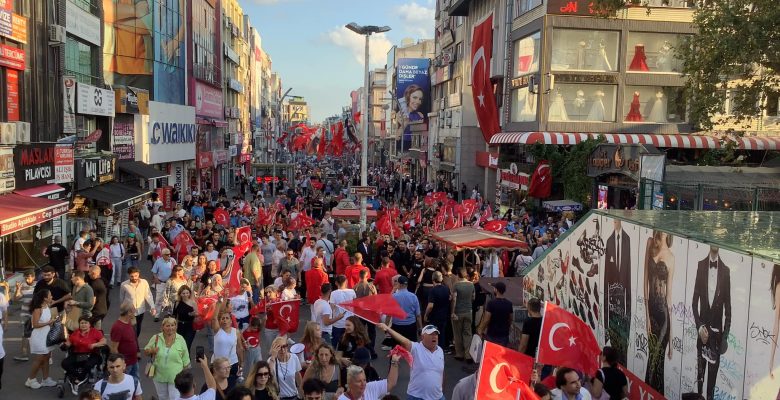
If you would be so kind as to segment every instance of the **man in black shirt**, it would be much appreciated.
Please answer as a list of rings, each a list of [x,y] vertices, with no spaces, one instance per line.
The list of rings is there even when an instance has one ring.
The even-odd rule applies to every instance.
[[[53,267],[49,266],[42,267],[42,279],[37,282],[34,289],[34,294],[43,289],[48,289],[51,293],[53,300],[52,306],[56,307],[61,315],[64,309],[65,302],[71,299],[71,292],[70,285],[64,280],[57,277],[57,274]]]
[[[595,389],[601,386],[605,392],[609,395],[610,399],[620,399],[628,397],[628,383],[625,375],[618,367],[618,351],[611,347],[607,346],[603,348],[601,357],[602,361],[602,368],[598,370],[592,380]]]
[[[49,263],[55,270],[59,278],[64,279],[65,277],[65,268],[69,253],[68,249],[61,244],[61,237],[58,235],[53,238],[53,243],[44,250],[44,255],[49,257]]]
[[[509,342],[509,335],[513,317],[513,307],[511,302],[503,297],[507,287],[504,282],[499,281],[492,284],[494,291],[495,298],[487,303],[482,322],[477,332],[486,340],[507,347]]]
[[[108,292],[105,283],[101,277],[101,267],[94,265],[90,267],[89,273],[87,278],[87,282],[93,290],[95,301],[92,311],[92,315],[91,322],[96,329],[101,329],[102,320],[106,315],[109,307],[108,298]]]
[[[535,358],[540,335],[542,322],[541,309],[542,304],[540,300],[536,298],[533,298],[528,301],[527,307],[528,311],[528,317],[523,324],[521,337],[519,347],[520,352]]]

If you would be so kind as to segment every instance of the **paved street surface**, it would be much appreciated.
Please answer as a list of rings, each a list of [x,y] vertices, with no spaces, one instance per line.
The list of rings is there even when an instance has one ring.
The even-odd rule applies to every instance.
[[[18,308],[15,304],[9,311],[9,326],[5,334],[4,345],[7,353],[5,360],[0,399],[23,399],[27,400],[56,398],[58,392],[57,388],[42,388],[35,390],[25,387],[24,383],[30,370],[31,362],[19,362],[12,359],[21,353],[20,347],[21,325],[18,315]],[[445,397],[449,398],[454,387],[460,379],[469,374],[462,369],[467,364],[457,361],[451,356],[445,356],[445,380],[444,391]],[[141,347],[145,346],[151,336],[159,331],[160,323],[155,323],[151,315],[147,315],[144,320],[142,333],[139,339]],[[107,317],[103,322],[106,333],[118,315],[118,289],[114,288],[111,292],[111,309]],[[409,378],[409,366],[402,361],[401,371],[399,381],[393,393],[404,398]],[[51,367],[51,377],[56,380],[61,380],[63,376],[63,371],[60,365],[65,353],[58,349],[53,352],[54,363]],[[384,356],[386,352],[381,351],[379,343],[377,343],[377,351],[380,357],[372,363],[383,378],[385,377],[389,362]],[[153,383],[147,377],[141,377],[142,386],[144,391],[143,399],[150,399],[155,395]],[[305,322],[309,320],[309,306],[302,306],[301,311],[301,322],[298,333],[292,336],[294,340],[299,339],[302,335]],[[206,340],[205,331],[200,331],[196,337],[192,350],[191,356],[194,361],[194,348],[199,345],[206,346]],[[143,277],[149,279],[150,263],[146,262],[142,265]],[[198,386],[203,383],[201,369],[195,368]],[[64,398],[76,398],[67,389]],[[383,338],[382,334],[378,333],[377,342]]]

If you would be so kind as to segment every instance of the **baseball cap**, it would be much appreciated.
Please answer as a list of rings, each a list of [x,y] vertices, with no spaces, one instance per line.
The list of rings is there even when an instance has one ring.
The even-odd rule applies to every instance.
[[[438,334],[440,333],[436,326],[432,325],[426,325],[426,326],[422,328],[421,334],[431,334],[435,333]]]
[[[408,278],[404,276],[400,276],[399,278],[398,276],[397,282],[402,285],[407,285],[408,283]]]
[[[500,281],[490,284],[501,294],[505,293],[506,289],[506,286],[504,282]]]

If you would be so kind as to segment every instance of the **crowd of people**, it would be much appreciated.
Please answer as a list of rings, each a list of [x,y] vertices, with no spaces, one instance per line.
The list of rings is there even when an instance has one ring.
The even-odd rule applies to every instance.
[[[150,391],[159,400],[190,399],[290,400],[295,399],[393,399],[402,360],[413,360],[405,398],[412,400],[473,399],[478,358],[469,350],[474,336],[535,356],[541,325],[541,301],[528,300],[529,317],[513,342],[514,306],[505,296],[508,286],[500,279],[487,290],[479,284],[482,277],[519,277],[573,222],[573,215],[550,217],[533,215],[519,209],[495,214],[476,188],[471,191],[441,182],[422,185],[389,170],[374,169],[370,181],[380,188],[380,196],[369,201],[378,212],[398,206],[400,236],[379,233],[375,224],[361,234],[354,223],[333,218],[330,211],[345,195],[351,182],[348,172],[331,177],[316,165],[300,164],[295,181],[276,188],[273,200],[269,184],[242,177],[238,194],[230,199],[224,190],[187,193],[175,208],[167,211],[156,196],[132,212],[127,228],[104,242],[95,231],[85,231],[67,248],[58,237],[45,251],[50,264],[38,270],[26,270],[22,281],[0,295],[3,324],[7,324],[8,300],[17,303],[25,327],[16,362],[31,362],[25,384],[30,390],[60,385],[50,374],[51,354],[59,346],[68,353],[62,364],[66,389],[83,398],[109,400],[150,398]],[[438,189],[453,199],[469,198],[480,201],[479,213],[470,224],[485,214],[508,221],[504,233],[526,242],[529,248],[516,251],[452,251],[433,240],[427,227],[435,217],[437,204],[423,206],[419,198]],[[607,347],[600,375],[587,379],[573,369],[538,368],[535,392],[543,399],[622,399],[626,389]],[[391,294],[407,316],[383,318],[379,323],[367,322],[338,305],[375,294]],[[309,308],[311,317],[300,337],[279,331],[279,323],[267,309],[273,302],[297,300]],[[237,229],[252,227],[252,243],[239,265],[243,274],[238,291],[230,290],[226,258],[239,243]],[[444,392],[445,356],[450,356],[472,374],[460,381],[452,394]],[[139,340],[147,313],[160,328],[147,340]],[[194,240],[187,250],[170,244],[184,231]],[[205,318],[198,299],[215,298],[210,317]],[[390,359],[388,371],[379,371],[370,364],[386,354]],[[195,385],[192,367],[197,364],[205,376],[205,385]],[[118,319],[106,320],[113,300],[117,299]],[[315,222],[302,227],[291,222],[303,214]],[[62,340],[52,345],[52,330],[65,330]],[[155,387],[143,388],[138,377],[149,376]],[[0,340],[0,386],[5,353]],[[205,346],[194,346],[199,335],[206,337]],[[217,213],[228,213],[228,220],[218,220]]]

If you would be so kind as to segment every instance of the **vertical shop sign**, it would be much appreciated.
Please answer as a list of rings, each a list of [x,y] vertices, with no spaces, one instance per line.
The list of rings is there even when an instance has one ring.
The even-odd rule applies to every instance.
[[[112,139],[112,152],[117,155],[119,160],[135,160],[134,143],[134,115],[120,114],[115,117]]]
[[[20,119],[19,102],[19,78],[18,71],[11,69],[6,69],[6,79],[7,101],[7,109],[8,121],[17,121]]]
[[[14,157],[12,148],[0,148],[0,194],[10,192],[15,189],[15,180]]]
[[[163,210],[172,210],[173,208],[172,198],[173,188],[172,186],[166,186],[155,189],[155,192],[159,195],[159,199],[163,204]]]
[[[76,89],[76,80],[75,76],[63,76],[63,133],[76,133],[75,107]]]
[[[173,176],[173,189],[179,192],[179,200],[177,204],[183,204],[184,194],[185,185],[186,179],[185,175],[186,171],[184,163],[172,163],[169,173]]]
[[[69,183],[74,181],[74,149],[72,145],[68,144],[58,144],[55,149],[55,183]]]

